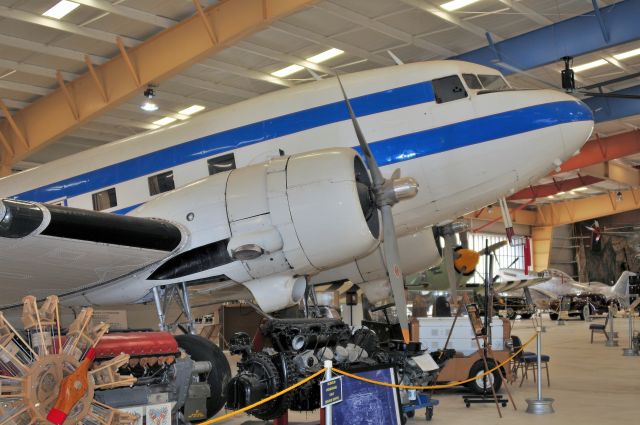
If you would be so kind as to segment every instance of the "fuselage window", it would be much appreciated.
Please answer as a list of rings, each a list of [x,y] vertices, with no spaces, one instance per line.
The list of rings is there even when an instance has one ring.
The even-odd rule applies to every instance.
[[[486,90],[492,90],[496,91],[503,90],[509,90],[510,88],[504,79],[499,75],[479,75],[479,79]]]
[[[170,191],[175,189],[175,185],[173,171],[168,171],[150,177],[148,178],[149,192],[151,196]]]
[[[464,80],[469,89],[479,90],[483,89],[482,85],[479,80],[477,76],[474,74],[462,74]]]
[[[444,103],[465,98],[467,97],[467,93],[460,79],[457,75],[450,76],[433,80],[432,82],[437,103]]]
[[[236,168],[235,157],[233,153],[227,154],[213,158],[212,158],[207,161],[208,165],[209,175],[213,175],[219,173],[232,170]]]
[[[94,211],[100,211],[108,209],[117,206],[116,188],[111,188],[97,193],[92,194],[93,206]]]

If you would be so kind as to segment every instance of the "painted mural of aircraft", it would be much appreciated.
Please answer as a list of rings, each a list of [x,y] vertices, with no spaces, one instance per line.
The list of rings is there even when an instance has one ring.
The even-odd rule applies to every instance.
[[[343,75],[344,94],[336,77],[271,93],[207,113],[193,119],[76,154],[0,180],[0,278],[3,308],[18,304],[26,293],[42,297],[55,292],[68,305],[104,305],[158,300],[163,286],[206,284],[221,287],[228,298],[253,298],[266,313],[297,304],[304,297],[307,279],[330,282],[346,278],[359,285],[381,280],[399,307],[403,302],[402,273],[414,273],[441,260],[430,227],[484,206],[514,190],[531,185],[578,151],[593,131],[593,114],[585,104],[562,92],[547,90],[513,90],[497,70],[464,62],[437,60]]]

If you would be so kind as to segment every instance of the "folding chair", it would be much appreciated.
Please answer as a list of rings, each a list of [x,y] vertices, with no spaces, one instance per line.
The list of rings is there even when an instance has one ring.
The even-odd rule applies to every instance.
[[[605,335],[607,341],[609,340],[609,336],[606,330],[606,326],[607,326],[609,320],[610,314],[607,314],[604,324],[590,324],[589,328],[591,331],[591,344],[593,343],[594,335],[594,333],[601,333]]]

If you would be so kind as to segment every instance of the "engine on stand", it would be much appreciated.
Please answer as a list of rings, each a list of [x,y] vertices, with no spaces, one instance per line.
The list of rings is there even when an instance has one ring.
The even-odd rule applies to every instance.
[[[230,353],[241,355],[237,375],[232,378],[227,387],[227,408],[236,410],[252,404],[280,391],[313,374],[322,368],[325,360],[332,360],[335,367],[344,370],[348,370],[364,366],[393,365],[398,372],[400,383],[411,385],[427,385],[434,380],[437,367],[431,358],[414,343],[406,344],[397,340],[380,341],[377,334],[369,328],[361,328],[353,332],[350,326],[338,319],[330,318],[268,319],[260,328],[254,342],[247,333],[236,333],[230,341]],[[248,412],[263,420],[278,418],[288,410],[301,411],[312,411],[320,408],[320,393],[319,384],[321,376],[278,398]],[[434,367],[425,367],[425,357]]]
[[[24,297],[22,317],[24,331],[18,331],[0,311],[0,424],[21,425],[47,423],[59,424],[68,423],[91,425],[122,425],[138,423],[139,417],[157,414],[176,424],[185,424],[206,419],[216,414],[225,404],[225,387],[230,377],[229,365],[221,350],[205,338],[194,335],[174,336],[166,332],[131,332],[107,334],[109,326],[104,323],[94,323],[92,308],[84,308],[66,330],[60,326],[58,297],[50,296],[39,306],[35,296]]]
[[[224,381],[229,379],[228,364],[213,357],[206,361],[202,356],[209,345],[214,346],[209,341],[201,337],[190,335],[174,336],[166,332],[130,332],[106,335],[96,348],[96,367],[121,353],[129,354],[129,361],[120,367],[118,374],[135,377],[136,381],[131,387],[114,389],[96,392],[95,397],[98,401],[116,408],[123,408],[168,403],[172,404],[172,415],[177,423],[186,423],[203,420],[215,414],[225,404],[221,389],[224,382],[209,382],[220,378],[217,372],[221,372]],[[202,351],[193,351],[194,344],[203,347]],[[227,369],[226,378],[224,371],[225,365]],[[214,367],[219,370],[212,373]]]

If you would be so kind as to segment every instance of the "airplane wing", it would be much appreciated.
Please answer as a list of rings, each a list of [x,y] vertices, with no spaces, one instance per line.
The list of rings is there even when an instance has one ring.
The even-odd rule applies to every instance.
[[[494,283],[494,291],[502,293],[503,292],[508,292],[526,288],[527,287],[532,287],[538,284],[549,280],[549,277],[537,277],[539,278],[526,279],[514,280]]]
[[[20,304],[25,292],[40,297],[51,295],[69,295],[81,290],[99,286],[136,272],[170,257],[184,246],[189,237],[187,231],[170,222],[147,218],[132,217],[8,199],[1,199],[0,204],[0,286],[2,290],[0,309]]]

